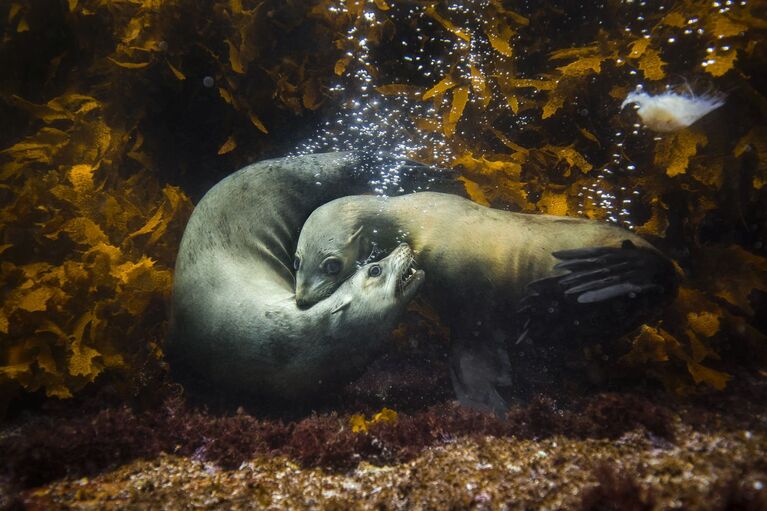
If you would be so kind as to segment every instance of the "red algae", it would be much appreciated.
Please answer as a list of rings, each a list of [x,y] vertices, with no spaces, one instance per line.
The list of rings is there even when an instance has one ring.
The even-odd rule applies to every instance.
[[[543,394],[510,410],[506,420],[460,407],[451,400],[418,410],[400,411],[396,421],[370,423],[366,432],[352,432],[350,410],[313,414],[292,420],[252,415],[241,408],[232,413],[214,413],[175,396],[143,409],[122,405],[54,411],[19,418],[0,429],[0,449],[4,458],[0,480],[5,507],[23,503],[33,509],[143,508],[151,501],[172,508],[194,504],[209,509],[245,508],[248,500],[272,507],[405,508],[515,509],[546,507],[568,509],[662,509],[683,502],[690,509],[762,509],[767,461],[767,416],[762,406],[766,389],[757,381],[734,387],[727,393],[698,397],[683,403],[661,396],[651,399],[639,393],[603,393],[559,401]],[[289,476],[307,495],[286,487],[280,478]],[[211,492],[219,496],[206,501]]]
[[[240,410],[233,415],[219,415],[191,407],[179,398],[173,398],[156,407],[140,412],[125,406],[107,408],[100,411],[62,418],[44,417],[33,418],[0,438],[0,448],[5,454],[4,477],[23,486],[39,485],[60,477],[86,475],[138,458],[150,459],[164,452],[212,462],[224,468],[232,468],[256,455],[284,455],[307,466],[318,466],[336,470],[351,469],[362,459],[376,464],[409,460],[427,446],[448,442],[457,436],[544,437],[564,434],[579,438],[615,438],[632,429],[643,428],[656,436],[671,437],[671,413],[666,409],[634,395],[598,394],[569,409],[560,409],[552,399],[539,397],[526,406],[512,409],[506,420],[446,403],[409,414],[400,413],[397,422],[372,424],[367,433],[353,433],[349,424],[349,414],[314,414],[297,421],[285,422],[280,419],[259,419]]]

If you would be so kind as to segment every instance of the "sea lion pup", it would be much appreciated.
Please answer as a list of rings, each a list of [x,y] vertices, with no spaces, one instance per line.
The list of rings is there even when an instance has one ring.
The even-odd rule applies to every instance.
[[[427,271],[423,293],[451,329],[451,376],[457,396],[465,404],[502,413],[506,405],[498,390],[511,384],[508,341],[532,339],[539,343],[552,343],[556,337],[572,342],[574,337],[627,333],[675,296],[676,280],[673,264],[643,239],[619,227],[586,219],[514,213],[485,207],[454,195],[425,192],[392,198],[369,196],[348,196],[333,201],[313,211],[301,231],[295,256],[297,271],[296,301],[303,306],[318,304],[376,251],[385,252],[405,241],[415,250],[417,266]]]
[[[328,383],[360,373],[383,344],[401,312],[423,280],[422,274],[406,288],[392,295],[392,277],[405,270],[409,252],[404,248],[392,254],[392,259],[371,267],[382,273],[374,276],[363,268],[326,303],[305,311],[296,306],[294,295],[293,252],[301,226],[314,208],[338,196],[369,191],[377,180],[387,179],[408,191],[443,178],[443,171],[380,155],[365,156],[354,153],[331,153],[262,161],[244,168],[217,183],[198,203],[186,227],[178,253],[173,284],[171,328],[165,347],[173,367],[202,377],[218,388],[292,400],[303,400],[326,390]],[[397,166],[396,174],[385,172]]]

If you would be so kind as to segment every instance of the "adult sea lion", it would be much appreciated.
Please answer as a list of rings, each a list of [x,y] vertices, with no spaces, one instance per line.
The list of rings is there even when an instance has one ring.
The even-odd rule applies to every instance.
[[[407,286],[395,285],[412,260],[406,247],[394,252],[391,258],[371,267],[376,275],[363,268],[324,303],[305,311],[297,307],[294,297],[293,250],[301,226],[312,210],[335,197],[368,191],[377,180],[412,189],[442,176],[441,171],[391,158],[350,153],[331,153],[264,161],[248,166],[220,181],[200,200],[187,224],[176,261],[173,290],[171,327],[166,349],[172,361],[223,388],[299,400],[321,391],[326,384],[360,371],[382,346],[398,317],[423,280],[422,273]],[[397,167],[397,173],[386,174],[385,168]]]
[[[377,250],[384,253],[405,241],[415,250],[417,265],[427,271],[423,292],[451,329],[452,344],[451,375],[458,398],[468,405],[502,411],[506,403],[497,390],[510,384],[510,366],[507,351],[509,333],[518,342],[532,337],[538,341],[598,334],[623,334],[634,328],[675,295],[676,281],[673,264],[641,237],[616,226],[584,219],[543,215],[520,214],[488,208],[463,198],[446,194],[426,192],[391,198],[368,196],[347,196],[325,204],[310,215],[301,232],[295,256],[297,270],[296,301],[302,305],[318,304]]]

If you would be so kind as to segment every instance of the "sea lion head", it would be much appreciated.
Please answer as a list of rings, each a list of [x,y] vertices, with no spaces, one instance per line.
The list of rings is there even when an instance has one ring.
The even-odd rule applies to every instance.
[[[337,219],[327,218],[327,209],[320,207],[306,221],[300,235],[294,261],[294,269],[296,273],[296,303],[301,307],[308,307],[330,296],[340,285],[354,274],[361,266],[357,261],[364,260],[366,248],[369,243],[364,239],[362,226],[349,226]]]
[[[425,272],[414,268],[415,261],[412,251],[408,245],[403,243],[384,259],[361,266],[354,274],[343,283],[333,295],[333,299],[338,301],[331,309],[331,315],[339,315],[353,314],[356,318],[364,317],[365,321],[356,323],[368,325],[372,328],[378,327],[387,328],[396,321],[424,282]]]

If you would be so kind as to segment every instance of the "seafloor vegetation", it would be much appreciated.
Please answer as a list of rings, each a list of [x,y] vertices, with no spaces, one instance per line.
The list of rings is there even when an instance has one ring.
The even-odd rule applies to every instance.
[[[256,418],[243,410],[224,416],[190,408],[177,398],[141,412],[120,405],[94,411],[82,406],[57,406],[13,429],[6,429],[0,440],[6,464],[1,484],[0,505],[45,509],[123,509],[200,507],[214,509],[288,508],[359,509],[528,509],[641,510],[660,509],[759,510],[767,508],[767,442],[764,383],[700,398],[684,403],[624,393],[601,394],[559,402],[542,397],[511,411],[506,421],[451,405],[433,405],[409,414],[383,413],[368,420],[363,432],[359,430],[360,417],[338,414],[312,415],[295,422]],[[57,479],[61,481],[13,494],[16,489],[33,487]]]
[[[764,509],[765,418],[757,405],[767,376],[767,73],[767,5],[760,1],[638,1],[572,2],[377,0],[42,0],[0,3],[0,281],[0,414],[8,418],[0,434],[3,488],[7,493],[64,477],[89,477],[125,461],[149,459],[81,484],[71,479],[25,497],[30,507],[45,508],[77,498],[98,508],[108,498],[123,499],[182,498],[159,490],[170,472],[219,486],[221,495],[248,495],[268,506],[279,481],[256,483],[235,469],[255,456],[243,471],[315,482],[314,498],[338,505],[370,488],[398,488],[398,497],[382,489],[367,504],[395,503],[426,490],[405,482],[404,470],[443,497],[435,507],[497,507],[511,497],[521,478],[482,491],[456,479],[447,491],[428,470],[459,475],[460,459],[475,476],[485,457],[519,457],[520,474],[536,473],[529,504],[623,510],[677,507],[675,492],[686,507]],[[526,346],[526,354],[551,368],[529,404],[514,407],[507,423],[452,408],[444,364],[445,330],[425,305],[417,304],[394,336],[397,351],[414,370],[387,371],[383,362],[310,416],[266,417],[260,409],[202,411],[169,377],[162,350],[175,252],[193,203],[218,179],[250,162],[295,151],[377,147],[383,139],[413,159],[457,169],[471,199],[497,208],[611,220],[641,233],[674,258],[684,276],[678,299],[661,318],[622,340],[601,339],[545,357]],[[662,134],[643,128],[635,110],[620,104],[639,83],[651,95],[670,89],[689,96],[726,94],[726,104],[687,129]],[[374,486],[358,486],[333,474],[319,482],[293,468],[292,463],[338,471],[357,468]],[[546,501],[544,486],[580,468],[579,481],[565,487],[570,500]],[[709,469],[704,482],[684,484],[685,468],[664,464],[681,458]],[[390,473],[369,467],[408,462]],[[132,473],[151,486],[129,487]],[[714,460],[724,445],[733,458]],[[534,462],[536,447],[551,457]],[[423,447],[447,444],[447,450],[423,451]],[[384,406],[395,409],[366,420]]]
[[[746,388],[697,398],[684,404],[630,393],[606,393],[561,401],[540,397],[523,406],[513,407],[505,421],[449,404],[432,405],[408,414],[382,413],[359,429],[360,417],[343,413],[315,414],[294,422],[257,418],[242,409],[228,416],[193,409],[171,397],[160,406],[139,412],[124,406],[85,411],[78,406],[50,408],[46,415],[30,417],[19,427],[5,430],[0,440],[6,461],[2,491],[34,487],[57,479],[61,481],[7,496],[1,504],[39,509],[174,508],[248,509],[252,508],[395,509],[516,509],[652,510],[657,508],[759,510],[767,507],[767,440],[764,384],[749,384]]]

